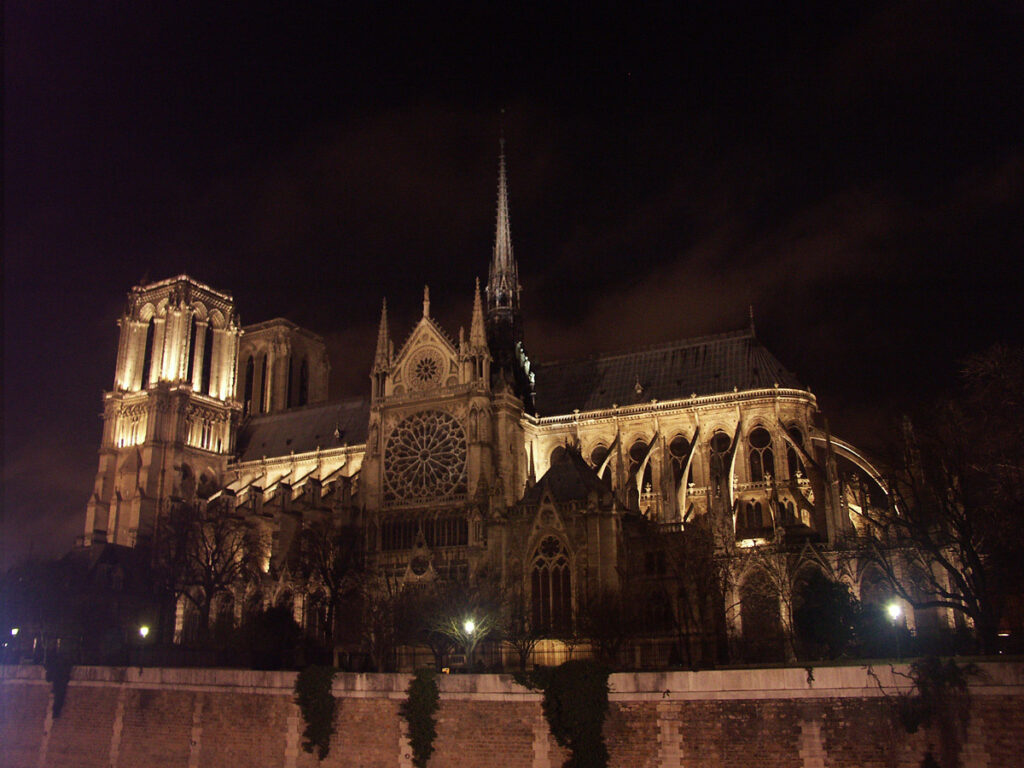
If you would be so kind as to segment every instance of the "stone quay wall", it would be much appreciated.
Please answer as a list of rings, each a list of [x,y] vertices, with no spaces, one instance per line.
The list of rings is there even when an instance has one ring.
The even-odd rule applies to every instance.
[[[302,717],[292,694],[296,673],[211,669],[74,668],[61,716],[51,716],[52,692],[41,667],[0,667],[0,765],[4,768],[163,768],[307,767],[412,768],[411,753],[399,711],[409,680],[409,675],[338,674],[333,688],[338,705],[330,754],[321,762],[301,749]],[[893,717],[893,694],[910,689],[906,666],[877,665],[619,674],[611,675],[610,711],[604,728],[613,766],[625,768],[737,766],[822,768],[841,766],[918,768],[927,749],[940,755],[940,734],[934,726],[909,736]],[[524,689],[504,675],[439,676],[441,699],[432,768],[559,768],[568,754],[554,743],[542,714],[540,694]],[[1024,663],[979,663],[983,675],[971,682],[971,715],[959,759],[964,768],[1024,765]]]

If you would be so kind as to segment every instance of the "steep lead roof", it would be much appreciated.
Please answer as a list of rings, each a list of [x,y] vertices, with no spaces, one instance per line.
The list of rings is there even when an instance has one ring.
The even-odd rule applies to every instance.
[[[597,356],[581,360],[536,365],[536,404],[539,415],[546,416],[569,414],[575,409],[584,411],[649,402],[653,399],[667,400],[730,392],[734,389],[742,390],[774,387],[775,383],[784,388],[803,388],[799,382],[756,338],[750,328],[740,331],[685,340],[662,346],[619,355]]]
[[[367,400],[362,398],[315,405],[252,418],[244,423],[239,433],[237,447],[240,461],[258,460],[263,457],[276,457],[309,452],[319,449],[337,448],[344,444],[356,445],[365,443],[368,429],[369,405]]]

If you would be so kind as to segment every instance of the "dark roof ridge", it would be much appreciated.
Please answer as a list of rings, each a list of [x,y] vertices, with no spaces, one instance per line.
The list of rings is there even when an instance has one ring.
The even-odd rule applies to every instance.
[[[653,352],[685,348],[720,340],[749,337],[756,340],[756,336],[749,327],[737,330],[716,333],[641,346],[628,350],[617,351],[608,353],[598,353],[578,358],[567,358],[544,361],[539,361],[534,365],[537,367],[575,363],[597,360],[608,360],[632,356],[641,353]]]

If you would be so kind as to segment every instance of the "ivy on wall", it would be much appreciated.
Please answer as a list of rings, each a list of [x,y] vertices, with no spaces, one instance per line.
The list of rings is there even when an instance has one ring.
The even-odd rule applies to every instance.
[[[57,719],[60,715],[65,702],[67,690],[71,675],[72,665],[68,660],[58,655],[53,655],[45,664],[46,681],[51,683],[52,701],[52,717]]]
[[[413,764],[418,768],[425,768],[434,750],[433,742],[436,737],[436,713],[439,707],[439,694],[435,671],[426,667],[416,671],[408,687],[406,700],[401,704],[400,713],[408,725],[410,743],[413,751]]]
[[[334,667],[312,665],[304,669],[298,674],[295,686],[296,702],[300,708],[306,725],[303,734],[302,748],[309,753],[317,750],[319,759],[323,760],[328,754],[330,749],[330,739],[334,732],[334,717],[337,703],[332,694],[333,679],[337,671]]]
[[[558,744],[570,750],[570,755],[562,768],[607,768],[609,756],[603,736],[603,725],[609,707],[608,698],[608,669],[590,661],[568,661],[555,668],[540,668],[527,675],[515,675],[517,682],[531,689],[543,691],[542,708],[552,734]]]

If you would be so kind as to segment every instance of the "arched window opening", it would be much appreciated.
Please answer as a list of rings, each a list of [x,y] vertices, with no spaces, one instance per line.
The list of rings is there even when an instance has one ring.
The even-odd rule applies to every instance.
[[[771,434],[761,426],[751,431],[748,441],[750,452],[750,482],[763,482],[770,476],[774,476],[774,460],[771,448]]]
[[[246,599],[243,612],[243,622],[248,626],[252,626],[263,609],[263,596],[261,592],[255,591],[250,594]]]
[[[647,443],[642,440],[637,440],[631,447],[628,454],[629,462],[629,487],[637,487],[637,475],[649,452]],[[637,489],[640,493],[650,492],[652,481],[652,468],[649,460],[644,467],[643,476],[639,479],[640,483]]]
[[[556,536],[546,536],[535,551],[531,576],[531,596],[533,624],[535,630],[566,630],[571,626],[572,612],[571,581],[568,554],[562,542]]]
[[[742,657],[752,662],[760,662],[781,660],[783,648],[783,636],[778,592],[764,572],[757,570],[749,575],[740,588],[740,607],[742,631]]]
[[[787,501],[785,505],[785,524],[790,525],[795,525],[798,521],[796,515],[795,504],[791,501]]]
[[[392,550],[411,549],[414,545],[418,528],[417,521],[408,519],[385,520],[381,525],[381,550]]]
[[[227,593],[222,595],[218,601],[215,615],[213,631],[215,640],[222,643],[230,640],[234,629],[235,602],[232,595]]]
[[[269,384],[267,376],[268,372],[267,357],[264,353],[259,359],[258,403],[255,411],[258,413],[264,413],[268,412],[268,398]]]
[[[186,319],[190,327],[189,336],[187,364],[185,369],[187,378],[191,381],[191,377],[193,370],[196,346],[196,342],[198,326],[194,317],[190,316]]]
[[[468,544],[468,522],[465,517],[448,516],[426,519],[423,525],[424,539],[428,547],[462,546]]]
[[[550,455],[550,465],[553,466],[565,460],[566,456],[566,450],[564,446],[557,446],[552,451]]]
[[[294,406],[297,392],[297,370],[294,359],[290,355],[278,363],[284,375],[285,385],[285,389],[284,408],[290,408]]]
[[[245,415],[250,415],[253,411],[253,402],[255,378],[255,366],[253,357],[249,355],[245,363],[244,384],[244,393],[243,402]]]
[[[787,461],[789,476],[792,480],[800,476],[805,476],[806,472],[802,462],[797,452],[791,444],[787,443]],[[794,426],[786,430],[793,441],[803,449],[804,445],[803,436],[801,430]]]
[[[211,381],[212,361],[214,341],[214,335],[212,325],[208,323],[204,331],[205,335],[200,382],[200,392],[206,394],[212,394],[211,389]]]
[[[142,370],[141,389],[147,389],[151,378],[151,371],[153,364],[154,350],[155,320],[151,318],[148,322],[147,327]]]
[[[669,451],[672,467],[674,487],[678,492],[683,480],[683,475],[688,462],[691,450],[691,446],[687,438],[680,434],[674,437],[669,445]],[[693,471],[691,464],[686,481],[688,484],[693,482]]]
[[[184,598],[182,641],[186,644],[193,644],[198,642],[200,638],[201,618],[200,613],[196,605],[190,599]]]
[[[611,474],[610,467],[604,466],[609,454],[609,450],[607,446],[599,443],[591,452],[591,463],[595,471],[599,473],[600,479],[610,486]]]
[[[277,597],[275,604],[276,608],[287,610],[294,618],[294,606],[295,602],[293,593],[289,590],[283,590]]]
[[[712,437],[710,443],[710,459],[711,489],[714,496],[720,497],[727,475],[729,450],[731,446],[731,440],[725,432],[716,432]]]
[[[298,396],[297,406],[303,406],[307,404],[309,400],[309,366],[307,358],[303,358],[299,367]]]
[[[325,642],[327,638],[327,613],[327,601],[323,590],[317,590],[310,598],[307,603],[305,622],[306,631],[308,636],[315,641],[321,643]]]

